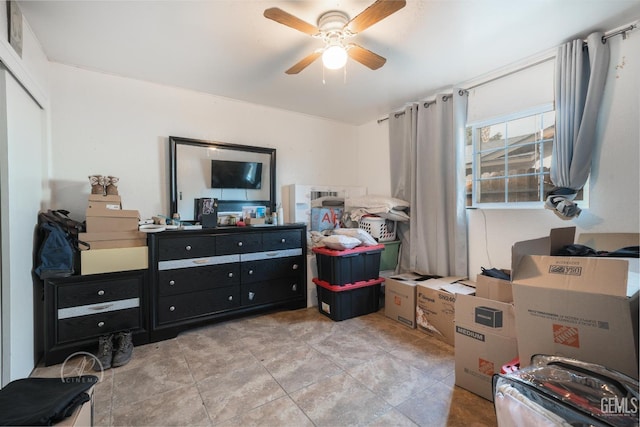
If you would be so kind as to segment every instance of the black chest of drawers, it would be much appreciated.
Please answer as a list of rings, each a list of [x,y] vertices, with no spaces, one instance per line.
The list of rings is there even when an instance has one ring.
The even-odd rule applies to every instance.
[[[148,240],[150,255],[149,271],[150,279],[150,341],[156,341],[173,337],[183,330],[199,325],[261,311],[280,308],[306,308],[306,226],[297,224],[293,225],[262,227],[240,227],[166,232],[150,234]]]
[[[129,329],[133,333],[134,343],[141,344],[148,342],[146,297],[147,277],[147,269],[122,272],[49,279],[44,282],[44,364],[49,365],[59,363],[77,351],[96,351],[99,336]]]

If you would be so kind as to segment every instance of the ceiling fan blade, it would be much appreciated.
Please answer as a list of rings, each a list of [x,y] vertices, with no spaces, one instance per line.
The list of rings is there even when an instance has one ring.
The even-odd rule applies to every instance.
[[[349,48],[347,52],[349,57],[373,70],[375,70],[383,66],[386,62],[385,58],[374,53],[358,45],[354,44],[349,44]]]
[[[346,26],[354,34],[361,32],[367,28],[383,19],[401,9],[406,5],[406,0],[376,0],[376,2],[374,3],[350,21]]]
[[[315,26],[308,23],[276,7],[275,7],[264,10],[264,16],[267,18],[302,32],[310,35],[314,35],[319,33],[319,29]]]
[[[320,51],[316,51],[309,55],[304,58],[289,69],[284,72],[287,74],[296,74],[300,72],[308,66],[319,57],[321,56],[322,52]]]

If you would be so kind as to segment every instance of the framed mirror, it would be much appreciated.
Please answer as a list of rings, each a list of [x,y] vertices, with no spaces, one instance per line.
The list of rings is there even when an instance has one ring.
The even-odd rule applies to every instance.
[[[239,214],[245,206],[266,206],[268,213],[275,211],[276,149],[208,141],[170,136],[169,140],[170,148],[170,214],[179,213],[183,221],[194,221],[197,200],[203,198],[218,198],[218,214]]]

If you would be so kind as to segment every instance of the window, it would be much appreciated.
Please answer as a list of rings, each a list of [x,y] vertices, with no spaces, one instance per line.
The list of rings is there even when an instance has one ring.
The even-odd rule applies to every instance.
[[[467,206],[484,207],[541,207],[547,192],[554,187],[551,182],[549,174],[551,163],[553,141],[555,133],[555,111],[550,105],[529,111],[471,125],[467,127],[466,142],[466,177]],[[576,199],[582,200],[582,191]]]

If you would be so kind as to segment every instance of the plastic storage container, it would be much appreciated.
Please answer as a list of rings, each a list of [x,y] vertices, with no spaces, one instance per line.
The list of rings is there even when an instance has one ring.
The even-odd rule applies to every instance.
[[[339,321],[375,312],[379,310],[381,283],[385,280],[382,278],[359,282],[342,286],[330,284],[317,278],[312,279],[316,285],[318,297],[318,308],[320,312],[335,321]]]
[[[346,250],[335,250],[324,247],[315,247],[311,249],[316,255],[316,259],[318,270],[318,279],[334,285],[340,285],[349,284],[379,278],[381,254],[384,249],[384,245],[380,244],[373,246],[359,246],[355,248]]]
[[[375,239],[380,242],[392,241],[396,239],[396,221],[392,221],[387,219],[375,216],[363,216],[359,221],[359,228],[366,231]]]
[[[400,245],[400,240],[393,240],[395,241],[384,242],[384,250],[381,255],[380,268],[381,271],[390,270],[395,270],[398,262],[399,249]]]

